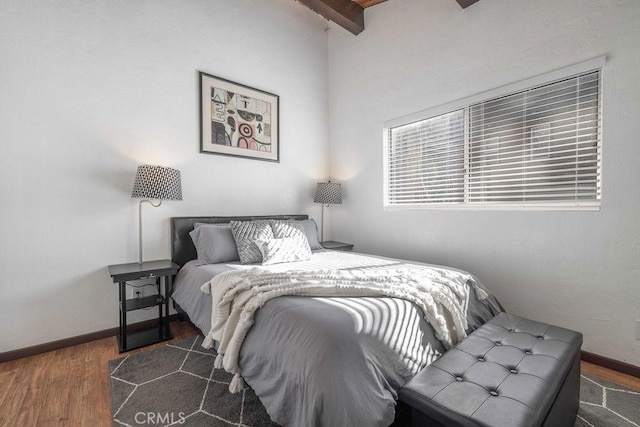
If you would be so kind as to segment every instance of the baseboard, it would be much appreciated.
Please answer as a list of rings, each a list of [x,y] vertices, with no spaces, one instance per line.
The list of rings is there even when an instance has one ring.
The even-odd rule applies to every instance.
[[[640,367],[592,353],[582,351],[581,356],[581,360],[613,370],[622,373],[636,377],[640,378]]]
[[[118,335],[119,327],[112,328],[91,333],[77,336],[24,348],[2,353],[0,353],[0,363],[31,356],[47,352],[77,345]],[[158,324],[158,319],[151,319],[149,320],[128,325],[128,330],[133,331],[149,328]],[[168,317],[170,322],[182,320],[181,314],[173,314]]]

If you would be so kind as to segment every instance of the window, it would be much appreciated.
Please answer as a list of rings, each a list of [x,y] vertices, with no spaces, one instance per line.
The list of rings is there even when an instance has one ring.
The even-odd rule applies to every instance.
[[[601,70],[604,59],[598,59],[429,111],[385,123],[385,145],[384,202],[386,208],[457,208],[530,209],[598,209],[601,201]]]

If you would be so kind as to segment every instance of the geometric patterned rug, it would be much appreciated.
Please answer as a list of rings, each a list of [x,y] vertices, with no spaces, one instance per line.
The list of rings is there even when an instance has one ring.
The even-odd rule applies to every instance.
[[[109,361],[112,418],[114,426],[165,425],[194,427],[205,426],[275,426],[260,401],[249,387],[236,394],[230,394],[227,388],[233,376],[222,369],[214,369],[215,351],[202,348],[202,338],[198,336],[115,360]],[[575,427],[640,427],[640,393],[594,377],[581,375],[580,406]],[[407,424],[406,413],[393,424],[399,427]]]
[[[611,426],[640,427],[640,393],[614,383],[609,382],[593,376],[581,375],[580,400],[580,406],[575,426],[579,427],[594,426]]]
[[[216,351],[204,349],[201,345],[202,338],[198,336],[108,362],[110,380],[112,417],[114,426],[163,425],[188,426],[274,426],[262,404],[250,388],[246,388],[241,392],[232,395],[228,390],[232,375],[221,369],[213,369]]]

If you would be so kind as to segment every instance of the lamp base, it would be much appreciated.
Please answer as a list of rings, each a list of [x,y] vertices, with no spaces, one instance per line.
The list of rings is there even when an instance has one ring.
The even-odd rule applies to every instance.
[[[142,233],[142,204],[145,202],[150,204],[154,207],[156,208],[162,205],[162,200],[159,200],[157,204],[155,204],[150,200],[148,200],[144,199],[146,200],[141,200],[139,203],[139,259],[138,263],[141,264],[143,263],[143,256]]]

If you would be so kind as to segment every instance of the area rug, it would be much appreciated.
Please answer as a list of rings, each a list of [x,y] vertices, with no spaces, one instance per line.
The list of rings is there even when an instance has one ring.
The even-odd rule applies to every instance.
[[[228,393],[228,386],[232,376],[221,369],[214,369],[215,351],[202,348],[202,338],[198,336],[132,355],[109,361],[111,396],[111,410],[114,426],[198,426],[274,426],[262,404],[249,387],[237,394]],[[640,393],[595,377],[581,375],[581,403],[575,427],[640,427]],[[405,411],[403,416],[396,419],[393,427],[403,427],[409,422]]]
[[[583,375],[581,376],[580,399],[580,406],[575,427],[595,426],[593,427],[608,426],[640,427],[640,392],[634,391],[628,388],[591,376]]]
[[[114,426],[161,426],[170,425],[181,426],[274,426],[260,401],[249,387],[237,394],[230,394],[228,389],[232,376],[222,369],[214,369],[215,351],[202,348],[202,337],[197,336],[160,347],[107,362],[110,375],[111,409]]]

